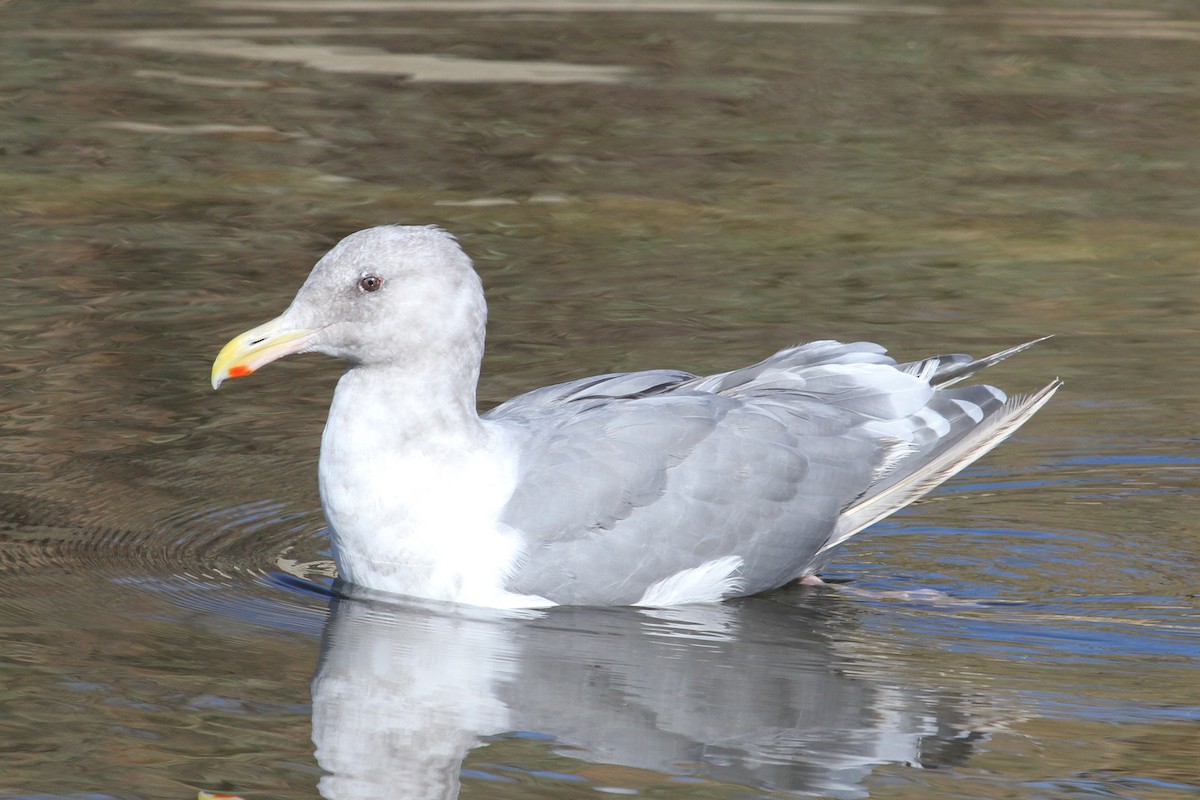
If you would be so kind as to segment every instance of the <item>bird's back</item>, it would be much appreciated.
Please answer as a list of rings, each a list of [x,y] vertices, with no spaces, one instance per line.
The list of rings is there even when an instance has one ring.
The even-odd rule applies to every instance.
[[[1021,346],[975,362],[965,356],[943,356],[899,366],[877,344],[816,342],[782,351],[751,367],[706,377],[665,370],[601,376],[549,387],[512,399],[484,416],[519,441],[518,485],[501,519],[524,534],[529,545],[507,589],[564,604],[670,604],[713,600],[767,590],[816,571],[845,538],[926,493],[998,443],[1047,400],[1058,382],[1031,397],[1008,400],[1000,389],[978,385],[949,389],[948,385],[1027,346]]]

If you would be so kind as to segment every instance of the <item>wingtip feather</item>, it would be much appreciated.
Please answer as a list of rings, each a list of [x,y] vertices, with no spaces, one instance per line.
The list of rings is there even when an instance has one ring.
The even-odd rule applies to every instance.
[[[815,555],[820,556],[843,543],[857,533],[925,495],[992,450],[1019,428],[1047,403],[1064,383],[1058,377],[1032,394],[1010,396],[999,410],[952,447],[929,460],[915,471],[862,498],[844,511],[834,532]]]

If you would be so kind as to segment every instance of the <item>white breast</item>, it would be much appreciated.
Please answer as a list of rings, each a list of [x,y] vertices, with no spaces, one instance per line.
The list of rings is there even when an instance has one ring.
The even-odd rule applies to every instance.
[[[443,431],[433,437],[387,425],[357,404],[352,410],[335,399],[322,441],[319,476],[322,501],[333,539],[335,561],[342,579],[366,588],[438,600],[504,608],[554,605],[543,598],[506,593],[504,583],[523,555],[521,533],[499,523],[500,513],[515,487],[515,458],[501,433],[484,428],[464,434]]]

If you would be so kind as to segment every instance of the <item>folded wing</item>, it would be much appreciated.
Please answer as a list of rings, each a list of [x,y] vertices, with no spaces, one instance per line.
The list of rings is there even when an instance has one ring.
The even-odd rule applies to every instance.
[[[1010,399],[990,386],[943,388],[1029,345],[975,361],[965,356],[941,356],[898,366],[877,344],[816,342],[782,351],[750,367],[703,378],[669,370],[602,376],[546,388],[511,400],[484,416],[519,439],[522,458],[517,489],[504,511],[503,522],[524,532],[531,545],[511,580],[510,591],[543,596],[559,603],[655,604],[677,586],[691,600],[763,591],[818,570],[847,538],[926,493],[996,445],[1050,398],[1057,381],[1031,397]]]

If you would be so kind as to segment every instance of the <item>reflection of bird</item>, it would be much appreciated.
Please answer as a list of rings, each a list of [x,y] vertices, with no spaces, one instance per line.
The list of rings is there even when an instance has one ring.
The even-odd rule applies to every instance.
[[[717,606],[645,610],[561,608],[543,612],[507,612],[354,599],[334,600],[312,689],[313,736],[318,763],[326,773],[318,789],[329,800],[457,798],[462,769],[507,774],[481,746],[515,731],[540,742],[572,773],[571,764],[595,762],[807,796],[866,797],[864,782],[880,764],[952,764],[969,757],[979,721],[968,717],[959,700],[923,685],[918,674],[853,650],[859,632],[851,607],[826,594],[755,600]],[[985,703],[975,701],[975,711],[986,713]],[[619,777],[623,770],[593,772]]]
[[[322,442],[319,475],[339,573],[349,582],[380,590],[487,606],[590,604],[672,605],[756,593],[814,574],[845,539],[928,492],[999,443],[1047,401],[1060,384],[1057,380],[1031,396],[1009,399],[997,388],[979,385],[947,390],[948,386],[1028,346],[1024,344],[980,360],[954,354],[898,365],[877,344],[822,341],[786,349],[755,365],[705,378],[663,369],[592,377],[523,394],[479,417],[474,404],[487,316],[484,295],[470,261],[450,235],[434,227],[384,226],[349,235],[320,261],[283,315],[230,341],[217,357],[212,373],[213,387],[290,353],[314,351],[345,358],[351,365],[337,386]]]

